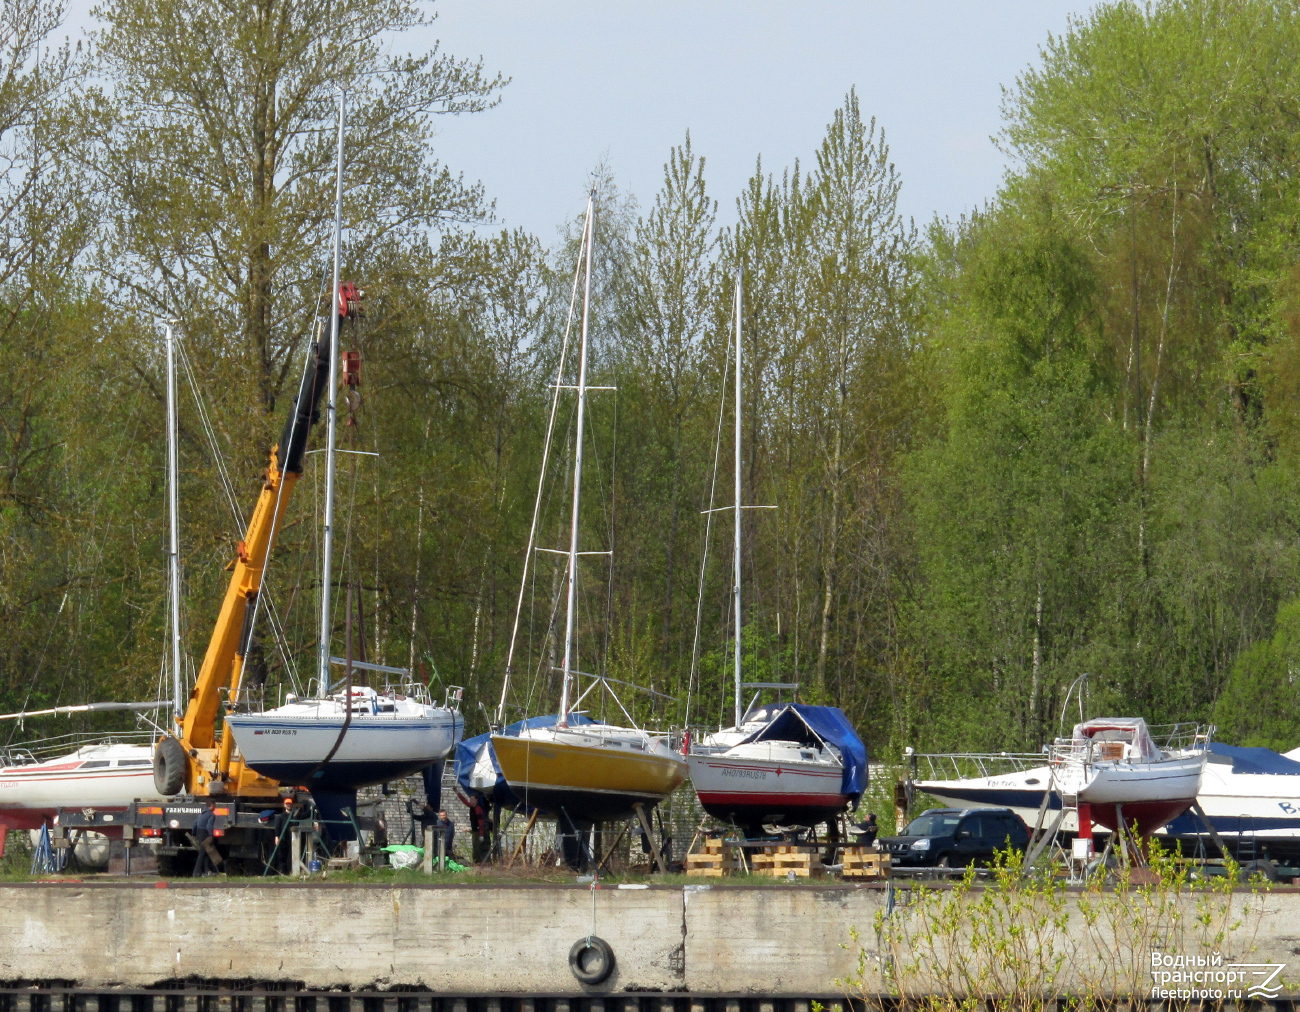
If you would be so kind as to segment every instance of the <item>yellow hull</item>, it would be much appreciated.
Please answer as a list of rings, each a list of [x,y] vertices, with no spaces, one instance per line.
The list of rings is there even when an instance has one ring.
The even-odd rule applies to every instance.
[[[504,777],[513,793],[528,805],[556,815],[567,815],[570,819],[596,821],[632,816],[635,802],[651,807],[661,801],[686,779],[688,768],[684,761],[675,757],[604,745],[588,745],[492,735],[491,742]]]

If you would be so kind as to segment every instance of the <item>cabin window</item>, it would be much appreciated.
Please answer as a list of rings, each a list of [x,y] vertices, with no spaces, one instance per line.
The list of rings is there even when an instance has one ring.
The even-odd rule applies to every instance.
[[[82,769],[99,768],[105,768],[110,766],[110,761],[88,761],[83,763],[80,768]]]
[[[138,760],[118,760],[116,764],[120,767],[133,766],[152,766],[152,760],[140,759]]]
[[[809,760],[814,760],[815,756],[812,752],[802,751],[800,753],[802,759]]]

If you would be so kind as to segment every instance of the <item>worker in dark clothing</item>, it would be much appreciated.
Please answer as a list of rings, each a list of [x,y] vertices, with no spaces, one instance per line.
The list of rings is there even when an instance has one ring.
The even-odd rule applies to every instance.
[[[212,874],[216,874],[217,870],[205,846],[205,842],[214,836],[216,801],[207,799],[204,810],[196,818],[192,835],[197,848],[197,855],[193,873],[194,878]]]
[[[860,845],[867,846],[874,844],[878,834],[878,827],[875,813],[869,813],[867,817],[863,822],[850,826],[849,833],[857,838],[856,842]]]
[[[455,824],[450,818],[445,809],[440,809],[437,814],[437,819],[434,825],[435,832],[442,832],[445,836],[445,854],[450,859],[453,854],[453,842],[455,830]]]
[[[482,795],[476,792],[467,797],[457,788],[456,793],[460,800],[466,805],[469,815],[472,840],[472,861],[476,864],[486,861],[491,852],[492,842],[492,825],[487,805]]]

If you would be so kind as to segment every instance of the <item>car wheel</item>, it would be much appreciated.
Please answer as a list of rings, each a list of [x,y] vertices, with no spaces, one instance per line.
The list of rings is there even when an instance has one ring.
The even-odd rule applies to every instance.
[[[939,859],[937,863],[937,867],[946,869],[952,867],[950,855],[944,854]]]

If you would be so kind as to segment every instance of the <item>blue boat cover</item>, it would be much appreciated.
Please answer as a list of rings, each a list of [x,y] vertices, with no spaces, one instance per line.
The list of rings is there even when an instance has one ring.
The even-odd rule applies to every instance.
[[[1232,759],[1232,772],[1242,774],[1265,774],[1300,775],[1300,763],[1264,747],[1238,747],[1211,741],[1207,749],[1213,754]]]
[[[455,754],[455,772],[457,781],[465,791],[485,794],[489,800],[505,807],[520,808],[523,802],[510,790],[491,746],[489,733],[462,740],[457,746]],[[484,792],[481,787],[471,787],[471,776],[475,766],[478,753],[483,743],[487,743],[492,766],[496,774],[496,783],[490,792]],[[558,715],[550,714],[519,721],[508,725],[502,733],[517,737],[522,729],[554,726],[558,720]],[[576,725],[596,723],[590,718],[578,713],[569,713],[569,724]]]
[[[793,741],[817,744],[819,740],[837,746],[843,758],[842,793],[851,797],[854,810],[868,783],[868,760],[866,747],[841,709],[833,707],[791,703],[787,705],[771,722],[744,740],[748,742],[768,740]]]

